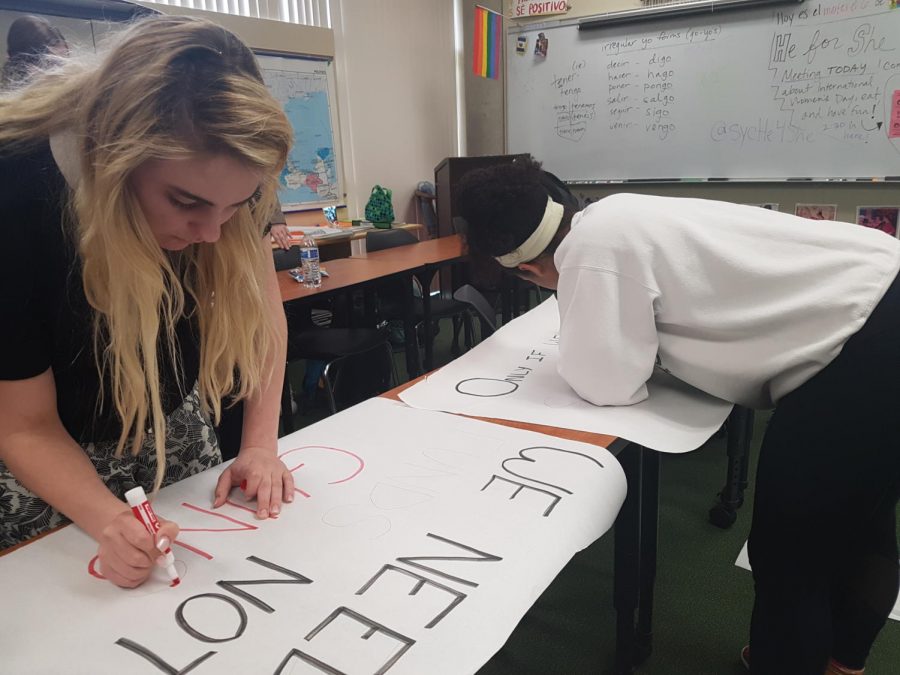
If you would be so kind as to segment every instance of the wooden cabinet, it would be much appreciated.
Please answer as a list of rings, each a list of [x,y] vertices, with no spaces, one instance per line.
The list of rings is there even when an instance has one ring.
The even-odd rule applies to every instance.
[[[436,207],[438,226],[438,236],[446,236],[457,233],[454,224],[454,219],[458,214],[453,194],[454,188],[464,174],[474,169],[487,167],[499,164],[510,163],[517,159],[525,158],[529,155],[521,154],[517,155],[498,155],[467,157],[449,157],[444,159],[435,167]]]

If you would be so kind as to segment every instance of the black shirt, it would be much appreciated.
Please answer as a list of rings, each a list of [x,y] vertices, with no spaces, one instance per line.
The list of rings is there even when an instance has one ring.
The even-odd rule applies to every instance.
[[[58,412],[65,429],[80,443],[117,440],[122,428],[112,400],[108,377],[104,388],[103,405],[100,407],[100,382],[93,347],[93,311],[86,299],[82,282],[81,265],[71,227],[64,220],[68,187],[51,154],[49,144],[45,142],[24,154],[10,155],[0,150],[0,380],[30,379],[52,367],[56,387]],[[159,346],[163,407],[166,414],[178,407],[196,380],[199,369],[199,339],[191,320],[183,317],[175,328],[179,352],[175,360],[181,369],[180,387],[162,341]]]

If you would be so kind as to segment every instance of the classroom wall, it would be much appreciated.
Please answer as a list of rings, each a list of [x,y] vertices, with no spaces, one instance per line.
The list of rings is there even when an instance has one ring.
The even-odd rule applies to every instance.
[[[418,181],[433,180],[433,168],[442,158],[456,154],[457,127],[453,3],[446,0],[332,0],[333,30],[265,20],[240,17],[143,2],[139,3],[163,12],[206,16],[236,33],[253,48],[268,51],[334,57],[348,218],[361,217],[372,186],[379,184],[392,189],[396,220],[416,222],[413,192]],[[62,29],[66,37],[93,47],[93,33],[105,30],[98,22],[52,16],[48,18]],[[321,221],[321,211],[287,215],[291,224]],[[5,55],[5,38],[9,23],[18,13],[0,12],[0,27]]]
[[[454,42],[453,3],[448,0],[332,0],[339,101],[347,183],[352,187],[347,202],[350,217],[362,216],[371,189],[376,183],[392,189],[396,221],[416,221],[413,194],[418,181],[433,181],[433,168],[444,157],[456,154],[457,123]]]
[[[457,128],[453,36],[453,7],[447,0],[332,0],[332,30],[215,14],[213,18],[235,32],[256,49],[334,56],[348,218],[362,217],[371,188],[377,184],[392,189],[396,221],[416,222],[413,192],[418,181],[433,180],[433,167],[444,157],[455,153]],[[205,12],[153,5],[163,11],[211,15]],[[299,224],[308,219],[288,214],[289,224]],[[307,215],[314,220],[320,218],[319,213]]]
[[[758,183],[699,184],[662,184],[628,185],[628,191],[641,193],[708,198],[745,203],[777,203],[781,211],[793,213],[796,203],[837,204],[837,219],[855,222],[857,206],[900,206],[900,185],[884,183],[847,184],[839,183],[820,183],[798,187],[794,184],[782,182]],[[595,15],[613,11],[632,9],[642,6],[639,0],[569,0],[570,10],[567,14],[520,20],[505,19],[507,26],[575,18]],[[597,199],[623,190],[621,185],[592,186],[574,186],[572,191],[582,199]],[[516,0],[504,0],[504,14],[510,16]],[[476,99],[466,103],[474,107],[480,104]],[[552,34],[549,49],[553,49]]]
[[[220,15],[215,19],[257,48],[334,55],[347,202],[346,218],[362,217],[371,188],[378,184],[392,189],[396,220],[414,222],[421,219],[414,208],[413,193],[419,181],[434,181],[434,167],[445,157],[457,155],[459,127],[457,118],[456,59],[454,39],[454,3],[447,0],[332,0],[333,45],[321,44],[315,29],[281,23],[277,31],[269,25],[260,30],[258,21]],[[502,81],[488,81],[472,76],[469,61],[468,78],[482,80],[472,86],[485,86],[483,101],[471,119],[465,119],[466,131],[481,149],[477,154],[497,154],[504,144],[502,95]],[[468,55],[471,49],[474,3],[466,0],[468,35]],[[287,216],[291,225],[309,221],[300,214]],[[502,0],[487,0],[486,4],[500,10]],[[177,8],[153,5],[170,12]]]
[[[505,153],[506,120],[505,107],[505,68],[501,68],[501,76],[497,79],[489,79],[476,76],[473,72],[474,14],[476,4],[498,12],[503,12],[503,0],[466,0],[462,4],[463,49],[462,62],[462,79],[465,90],[465,144],[464,151],[466,156],[496,155]]]

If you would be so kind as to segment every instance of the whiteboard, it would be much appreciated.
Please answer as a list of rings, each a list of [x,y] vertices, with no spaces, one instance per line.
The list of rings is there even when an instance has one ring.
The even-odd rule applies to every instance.
[[[900,9],[890,10],[890,0],[809,0],[805,3],[732,11],[724,14],[684,16],[583,31],[573,24],[524,29],[507,35],[508,153],[530,152],[562,180],[577,182],[653,179],[775,179],[880,178],[900,175]],[[534,47],[540,31],[549,42],[546,58],[534,54]],[[525,53],[517,53],[516,42],[521,35],[527,39]]]

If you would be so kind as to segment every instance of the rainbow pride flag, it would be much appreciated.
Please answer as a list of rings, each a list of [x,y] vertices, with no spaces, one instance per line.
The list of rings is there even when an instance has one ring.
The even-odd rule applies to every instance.
[[[500,54],[502,43],[502,16],[498,13],[483,7],[475,5],[475,19],[473,61],[473,73],[478,76],[493,79],[498,79],[500,71]]]

